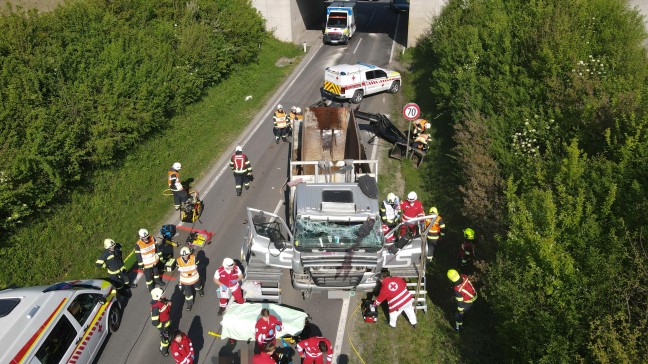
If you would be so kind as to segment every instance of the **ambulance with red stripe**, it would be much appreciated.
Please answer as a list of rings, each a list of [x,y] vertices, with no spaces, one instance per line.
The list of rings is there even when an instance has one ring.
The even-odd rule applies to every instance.
[[[377,66],[363,63],[358,63],[353,65],[343,64],[326,68],[325,75],[324,86],[322,90],[323,94],[332,99],[345,100],[349,100],[353,103],[360,103],[364,96],[370,95],[385,91],[392,93],[397,93],[401,87],[401,76],[399,72],[381,68]]]
[[[117,330],[121,324],[122,311],[120,303],[116,298],[116,292],[110,282],[103,280],[85,280],[58,283],[51,286],[43,286],[1,290],[0,295],[0,363],[16,364],[21,363],[89,363],[95,358],[108,334]]]

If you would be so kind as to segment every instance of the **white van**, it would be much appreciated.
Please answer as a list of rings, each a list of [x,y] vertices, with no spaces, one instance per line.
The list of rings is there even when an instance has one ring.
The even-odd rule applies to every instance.
[[[384,91],[391,93],[397,93],[401,87],[401,76],[399,72],[381,68],[377,66],[363,63],[359,63],[354,65],[343,64],[326,68],[324,84],[322,91],[327,97],[334,99],[349,100],[353,103],[360,103],[364,96],[378,93]]]
[[[355,11],[356,13],[356,3],[351,1],[337,1],[332,3],[327,7],[326,14],[326,22],[324,32],[323,41],[324,43],[339,44],[337,43],[347,44],[354,34],[356,30]]]
[[[43,286],[0,290],[0,341],[2,348],[0,352],[0,363],[49,363],[89,363],[95,358],[108,334],[117,330],[120,326],[122,314],[121,306],[116,297],[116,292],[111,283],[104,280],[87,280],[57,283],[51,286]]]

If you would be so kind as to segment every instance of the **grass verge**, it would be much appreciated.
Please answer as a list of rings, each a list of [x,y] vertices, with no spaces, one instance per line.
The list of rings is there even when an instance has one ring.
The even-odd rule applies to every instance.
[[[423,111],[422,117],[431,121],[433,138],[423,164],[417,170],[412,161],[406,160],[397,161],[388,157],[389,145],[381,140],[379,147],[380,166],[379,187],[382,198],[392,191],[403,199],[409,191],[416,191],[426,210],[433,206],[437,207],[447,226],[446,239],[440,243],[435,252],[435,260],[426,267],[428,313],[417,312],[418,326],[415,331],[404,317],[400,317],[395,330],[387,324],[388,312],[381,312],[379,322],[375,324],[365,324],[359,311],[350,319],[353,325],[349,338],[360,355],[350,355],[350,363],[477,363],[501,361],[497,344],[494,340],[492,316],[484,299],[479,300],[465,318],[465,331],[459,335],[453,329],[456,306],[451,288],[446,276],[447,269],[457,266],[459,244],[462,238],[462,231],[466,224],[460,210],[461,203],[457,180],[453,173],[453,161],[451,157],[452,141],[452,131],[449,121],[432,115],[433,106],[424,91],[430,87],[425,84],[426,76],[410,69],[412,54],[408,50],[401,59],[401,65],[396,65],[404,75],[402,92],[393,97],[392,121],[402,130],[407,130],[408,123],[402,116],[401,110],[406,102],[417,102]]]
[[[240,68],[232,77],[209,90],[201,101],[191,106],[182,114],[172,119],[168,128],[142,143],[126,157],[118,167],[97,172],[81,189],[71,194],[48,214],[20,229],[13,236],[5,237],[0,255],[0,289],[10,285],[25,286],[51,283],[55,281],[104,276],[106,272],[95,268],[94,263],[101,251],[103,238],[110,237],[123,244],[125,254],[131,251],[137,238],[138,228],[146,228],[153,232],[170,210],[173,198],[161,196],[166,186],[166,171],[173,162],[181,161],[183,165],[183,179],[195,178],[223,153],[230,153],[224,149],[234,141],[297,63],[301,53],[296,46],[271,39],[264,43],[257,63]],[[285,66],[276,66],[279,57],[294,57],[294,61]],[[244,101],[246,95],[253,95],[252,100]]]

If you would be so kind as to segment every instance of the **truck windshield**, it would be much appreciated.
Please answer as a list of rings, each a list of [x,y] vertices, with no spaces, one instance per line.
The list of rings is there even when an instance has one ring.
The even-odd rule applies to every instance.
[[[340,249],[345,250],[350,249],[354,250],[365,249],[379,249],[382,245],[382,241],[383,237],[379,222],[372,223],[366,222],[345,222],[315,221],[299,219],[296,221],[295,236],[295,246],[298,250],[305,249]]]
[[[328,21],[327,27],[344,28],[348,27],[347,26],[347,20],[346,16],[329,16]]]

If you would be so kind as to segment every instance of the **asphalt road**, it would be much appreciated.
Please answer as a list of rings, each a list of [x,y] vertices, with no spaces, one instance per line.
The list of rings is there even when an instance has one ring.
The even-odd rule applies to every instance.
[[[252,207],[285,215],[284,195],[280,190],[288,175],[289,143],[275,144],[272,129],[271,114],[279,102],[287,109],[294,105],[304,108],[320,99],[324,68],[338,64],[364,62],[386,67],[399,47],[394,47],[393,37],[398,23],[398,39],[402,38],[407,28],[406,15],[396,15],[389,10],[387,1],[375,2],[362,2],[358,4],[358,31],[347,46],[322,46],[317,32],[312,35],[312,47],[305,59],[254,119],[246,131],[231,148],[232,153],[236,144],[242,145],[252,164],[255,177],[250,189],[240,197],[236,196],[233,177],[226,165],[231,155],[220,156],[211,169],[202,176],[184,176],[197,178],[196,187],[202,194],[206,207],[197,228],[215,232],[211,244],[205,247],[200,254],[206,278],[205,297],[197,297],[192,312],[184,311],[183,295],[176,288],[177,271],[168,282],[164,294],[174,302],[172,313],[172,329],[179,328],[188,333],[197,352],[196,363],[239,363],[238,351],[248,349],[245,343],[230,345],[224,340],[208,335],[208,331],[219,331],[220,325],[216,287],[211,278],[225,257],[239,258],[241,244],[247,228],[246,207]],[[97,363],[146,363],[173,362],[171,357],[164,359],[158,351],[160,337],[150,321],[150,296],[142,277],[126,305],[121,328],[109,338]],[[304,301],[299,293],[291,288],[288,270],[283,274],[282,289],[282,300],[284,304],[302,309],[311,315],[313,325],[334,344],[336,363],[347,363],[353,354],[348,349],[342,336],[345,320],[356,304],[354,299],[329,299],[327,295],[314,293],[310,300]],[[389,93],[366,97],[361,104],[362,111],[389,113]],[[375,146],[366,144],[368,156],[372,155]],[[175,214],[167,223],[179,224],[179,220]],[[232,360],[220,361],[219,357],[230,356]],[[363,138],[368,139],[368,133],[363,131]],[[255,90],[251,84],[250,94]]]

